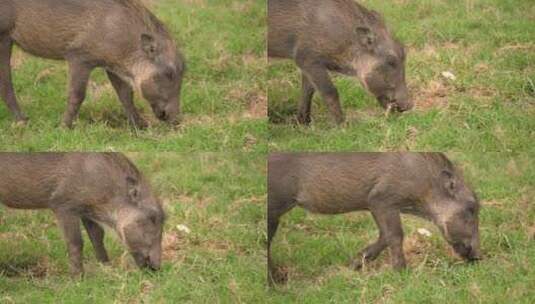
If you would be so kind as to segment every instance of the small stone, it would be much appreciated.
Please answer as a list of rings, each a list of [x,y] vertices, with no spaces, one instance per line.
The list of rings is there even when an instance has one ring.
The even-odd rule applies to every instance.
[[[430,231],[424,228],[418,228],[417,231],[420,235],[427,237],[429,237],[433,234]]]
[[[180,224],[176,226],[176,229],[181,232],[183,232],[187,234],[191,233],[191,231],[186,225]]]
[[[441,76],[448,80],[454,81],[456,80],[456,76],[450,71],[443,71],[441,74]]]

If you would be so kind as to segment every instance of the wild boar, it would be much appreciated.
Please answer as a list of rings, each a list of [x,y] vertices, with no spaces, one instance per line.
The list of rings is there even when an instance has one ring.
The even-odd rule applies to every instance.
[[[467,260],[472,261],[480,258],[479,227],[478,215],[480,206],[477,196],[464,181],[462,175],[443,153],[408,153],[278,153],[270,155],[268,161],[268,269],[271,283],[280,279],[272,263],[270,250],[271,242],[279,224],[279,218],[294,207],[299,206],[313,213],[336,214],[362,210],[370,211],[379,229],[379,239],[359,252],[352,266],[359,269],[363,261],[375,259],[385,248],[390,247],[393,268],[400,269],[407,267],[403,251],[403,232],[399,213],[412,214],[429,220],[436,224],[446,240],[460,256]]]
[[[162,230],[165,215],[159,200],[152,192],[149,182],[135,166],[124,155],[116,153],[0,153],[0,203],[12,208],[25,209],[51,209],[55,215],[66,242],[69,255],[71,272],[74,277],[83,273],[82,254],[83,247],[80,220],[83,224],[95,249],[97,260],[106,263],[109,259],[103,243],[104,231],[102,227],[106,226],[116,231],[132,255],[137,265],[141,268],[159,269],[161,261],[161,252]]]
[[[91,71],[97,67],[103,67],[124,108],[129,122],[139,128],[144,128],[147,124],[137,111],[133,101],[133,87],[149,102],[156,118],[175,124],[180,110],[180,93],[185,64],[183,56],[177,48],[171,36],[162,23],[137,0],[95,0],[91,1],[69,0],[5,0],[0,3],[0,95],[18,123],[28,120],[20,109],[13,89],[10,62],[13,44],[29,53],[39,57],[67,61],[69,70],[68,106],[63,118],[63,125],[71,127],[86,96],[86,90]]]
[[[389,31],[379,13],[369,10],[352,0],[268,0],[268,57],[292,59],[301,70],[302,92],[297,121],[302,124],[310,124],[311,102],[314,92],[318,90],[337,123],[342,123],[344,119],[338,92],[329,75],[329,71],[357,77],[365,88],[374,94],[383,107],[403,111],[411,109],[413,105],[409,97],[405,79],[405,51],[403,46]]]

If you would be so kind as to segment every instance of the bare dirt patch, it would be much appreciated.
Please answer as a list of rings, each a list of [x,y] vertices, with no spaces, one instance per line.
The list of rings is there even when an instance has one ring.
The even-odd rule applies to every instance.
[[[412,264],[417,265],[423,263],[427,258],[428,254],[432,251],[432,246],[429,237],[424,236],[416,232],[407,236],[404,241],[404,251],[408,261]]]
[[[49,267],[48,258],[46,257],[37,257],[21,261],[4,261],[0,262],[0,274],[9,277],[25,277],[42,278],[47,276]]]
[[[441,81],[436,80],[432,80],[421,86],[414,86],[412,93],[413,98],[416,108],[422,109],[426,109],[440,107],[438,108],[447,106],[448,102],[448,96],[452,91],[451,87],[445,84]]]
[[[267,116],[267,95],[264,91],[257,88],[253,89],[245,89],[241,87],[237,87],[230,90],[227,95],[226,100],[233,102],[239,101],[241,103],[247,105],[247,112],[243,113],[243,116],[249,118],[263,118]]]
[[[477,85],[478,86],[473,86],[468,89],[468,94],[473,97],[480,100],[487,100],[495,97],[498,96],[498,92],[495,88],[489,87]]]
[[[288,282],[289,277],[294,277],[294,275],[291,275],[292,271],[292,270],[289,266],[276,265],[272,271],[271,275],[274,282],[278,284],[284,284]],[[295,273],[295,269],[293,269],[293,273]]]
[[[208,240],[206,241],[201,243],[201,247],[204,248],[212,253],[219,254],[217,255],[222,255],[226,253],[231,249],[232,245],[230,241],[222,240]]]
[[[517,43],[515,44],[511,44],[505,45],[500,48],[496,51],[495,55],[499,55],[506,52],[516,52],[520,51],[529,52],[534,52],[535,50],[535,44],[531,43]]]
[[[176,260],[179,256],[180,250],[186,247],[188,242],[183,234],[182,234],[177,231],[173,230],[165,233],[163,237],[162,244],[162,260]]]
[[[209,205],[215,200],[211,197],[203,196],[194,196],[180,195],[177,200],[178,201],[182,204],[193,206],[195,206],[195,208],[199,208],[204,209]]]

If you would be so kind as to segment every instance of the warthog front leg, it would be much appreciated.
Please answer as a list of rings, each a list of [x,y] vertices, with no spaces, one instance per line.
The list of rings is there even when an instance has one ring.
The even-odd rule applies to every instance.
[[[83,274],[83,259],[82,255],[83,251],[83,243],[80,226],[80,219],[79,217],[66,212],[59,211],[54,213],[57,218],[59,227],[62,231],[68,250],[70,262],[70,269],[72,277],[77,277]]]
[[[18,104],[14,91],[12,82],[11,69],[10,61],[12,52],[12,47],[13,43],[11,38],[6,34],[0,34],[0,96],[5,102],[8,108],[14,117],[16,122],[23,122],[27,120],[27,118],[22,112]]]
[[[147,123],[138,113],[135,107],[133,100],[133,90],[130,85],[113,73],[108,71],[107,74],[110,81],[116,92],[118,97],[122,104],[128,119],[129,123],[130,123],[137,128],[142,129],[147,128]]]
[[[68,103],[66,112],[64,114],[63,123],[66,127],[71,128],[74,121],[78,115],[80,107],[84,100],[86,96],[87,85],[89,80],[90,74],[92,70],[92,67],[84,63],[75,61],[69,61],[69,84]]]
[[[104,263],[109,262],[109,258],[103,243],[104,233],[104,229],[95,222],[91,220],[86,218],[82,218],[82,222],[88,234],[95,251],[96,257],[99,262]]]
[[[326,104],[331,114],[334,118],[336,123],[341,124],[344,120],[344,115],[341,108],[338,91],[334,85],[330,77],[327,69],[323,64],[313,61],[308,58],[309,54],[302,53],[297,55],[296,62],[299,67],[316,90],[318,90]]]

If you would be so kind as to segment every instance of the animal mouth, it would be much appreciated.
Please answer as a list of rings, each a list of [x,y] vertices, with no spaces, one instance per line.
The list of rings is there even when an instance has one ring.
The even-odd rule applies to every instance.
[[[393,111],[401,113],[407,111],[412,107],[408,106],[401,106],[402,102],[401,104],[397,99],[388,97],[389,96],[383,95],[378,97],[378,99],[382,106],[386,109],[387,113],[389,113]]]
[[[465,245],[461,243],[455,243],[454,242],[453,247],[456,253],[458,254],[464,259],[469,262],[475,262],[481,259],[481,258],[473,248],[469,245]]]
[[[153,271],[159,270],[159,266],[155,265],[151,260],[149,256],[145,256],[139,253],[132,253],[133,256],[137,266],[141,269],[147,269]]]
[[[168,110],[162,109],[158,107],[153,107],[153,111],[156,117],[161,121],[174,125],[178,125],[180,122],[178,115],[179,114],[173,114],[173,112]]]
[[[384,96],[379,96],[378,99],[381,104],[386,111],[389,112],[396,111],[401,112],[401,111],[397,102],[395,99],[392,99],[387,96],[383,95]]]
[[[164,121],[168,121],[169,119],[170,118],[168,113],[164,110],[156,110],[155,113],[156,117],[160,120]]]

